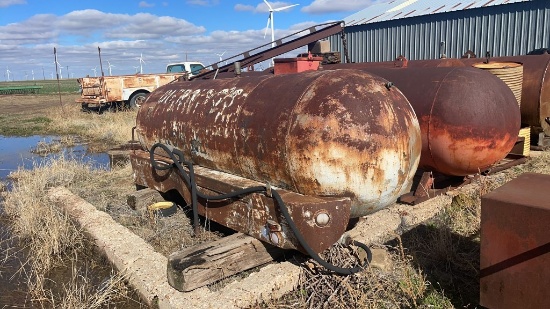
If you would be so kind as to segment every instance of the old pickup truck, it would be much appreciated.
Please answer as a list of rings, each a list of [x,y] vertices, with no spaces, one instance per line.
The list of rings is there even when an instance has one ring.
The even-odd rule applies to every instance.
[[[81,104],[83,109],[88,109],[94,107],[100,108],[108,106],[122,106],[130,108],[135,108],[140,106],[145,100],[148,94],[161,86],[185,76],[190,77],[196,74],[205,67],[200,62],[182,62],[167,65],[167,73],[153,74],[143,74],[112,76],[90,77],[77,78],[77,80],[80,86],[81,96],[75,100]]]

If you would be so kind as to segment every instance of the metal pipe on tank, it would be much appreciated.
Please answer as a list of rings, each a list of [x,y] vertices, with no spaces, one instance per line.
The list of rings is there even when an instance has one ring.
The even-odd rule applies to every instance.
[[[463,176],[483,171],[506,156],[516,142],[520,126],[520,115],[518,106],[512,91],[497,77],[487,72],[477,69],[465,67],[451,68],[416,68],[410,67],[397,69],[377,68],[368,68],[364,70],[393,82],[408,98],[418,117],[422,134],[422,152],[419,167],[449,175]]]
[[[315,71],[297,74],[273,75],[217,80],[196,80],[192,82],[175,82],[159,88],[148,96],[137,115],[136,136],[146,150],[159,141],[179,149],[196,164],[269,184],[305,195],[350,197],[352,204],[351,217],[358,217],[376,211],[393,203],[402,194],[409,192],[418,165],[421,148],[420,129],[414,111],[405,97],[397,87],[386,87],[387,80],[359,70],[340,70],[336,71]]]

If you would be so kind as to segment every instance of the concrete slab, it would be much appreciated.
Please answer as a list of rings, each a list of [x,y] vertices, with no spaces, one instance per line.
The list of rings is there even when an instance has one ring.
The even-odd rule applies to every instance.
[[[92,205],[63,187],[55,187],[48,192],[49,198],[54,201],[87,232],[97,245],[120,272],[126,275],[130,285],[135,288],[149,305],[158,308],[243,308],[250,307],[264,300],[276,299],[293,290],[298,283],[301,270],[299,266],[288,262],[270,264],[264,267],[258,272],[250,274],[247,278],[232,282],[217,292],[212,292],[207,288],[202,288],[189,292],[180,292],[172,288],[167,282],[166,270],[167,258],[153,249],[148,243],[115,221],[106,213],[98,210]],[[432,217],[452,201],[452,197],[443,195],[414,206],[402,205],[397,204],[368,216],[361,218],[354,228],[343,235],[367,244],[374,243],[383,243],[425,221]]]

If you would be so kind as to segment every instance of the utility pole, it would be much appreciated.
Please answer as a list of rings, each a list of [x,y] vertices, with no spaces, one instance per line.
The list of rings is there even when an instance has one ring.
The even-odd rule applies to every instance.
[[[45,80],[44,66],[43,68],[42,66],[43,76],[43,80]]]

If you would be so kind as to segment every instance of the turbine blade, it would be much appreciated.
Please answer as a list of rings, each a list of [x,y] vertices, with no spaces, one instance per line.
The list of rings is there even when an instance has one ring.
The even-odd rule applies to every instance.
[[[280,11],[296,6],[300,5],[298,4],[295,4],[287,6],[274,9],[272,10],[275,11]]]
[[[270,4],[265,0],[262,0],[265,2],[271,12],[273,10]]]
[[[271,12],[269,16],[268,15],[267,23],[264,34],[264,39],[265,39],[267,32],[269,28],[271,17]]]

